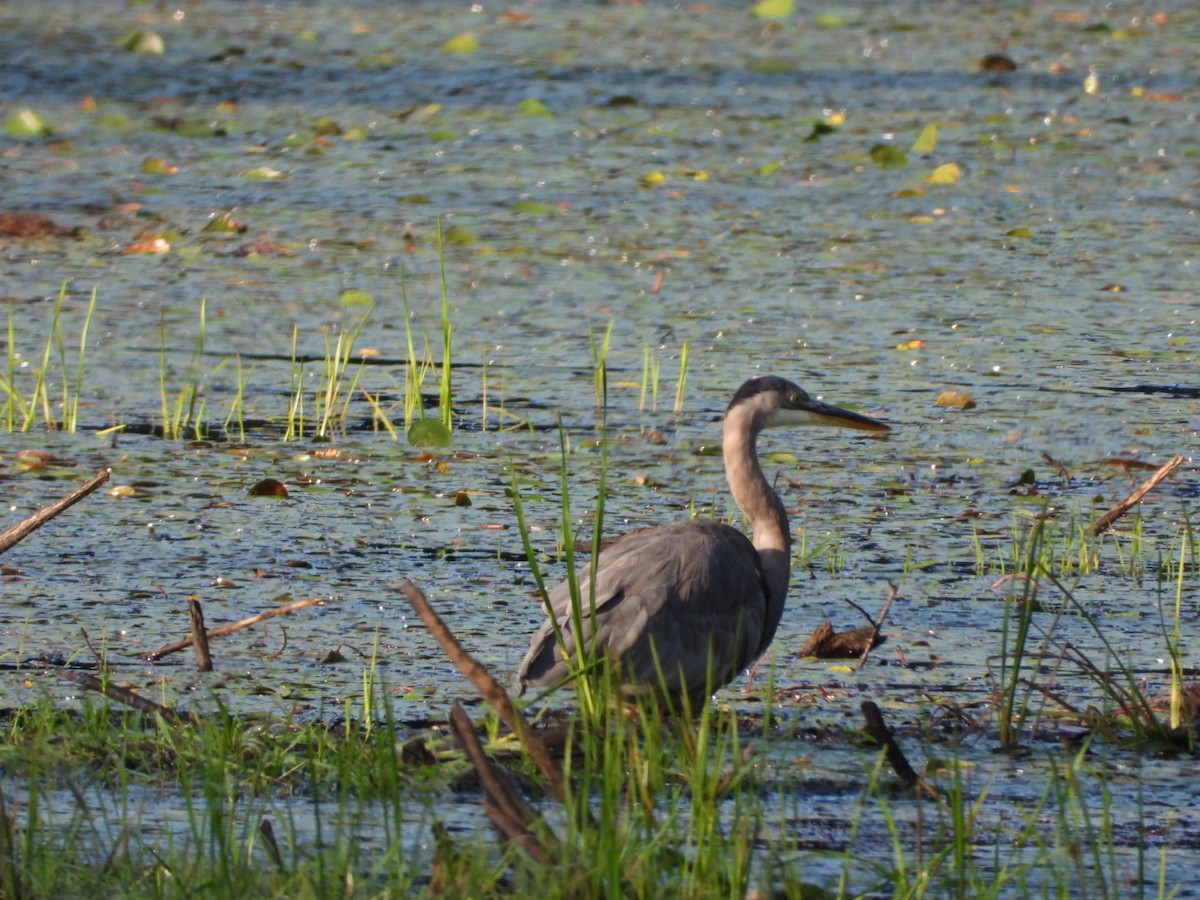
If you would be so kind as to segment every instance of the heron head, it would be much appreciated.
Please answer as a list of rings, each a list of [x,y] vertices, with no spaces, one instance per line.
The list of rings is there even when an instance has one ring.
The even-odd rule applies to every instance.
[[[738,390],[726,411],[726,418],[736,409],[752,411],[757,428],[787,426],[836,426],[877,433],[885,433],[891,430],[889,426],[872,418],[815,399],[796,384],[778,376],[763,376],[746,381]]]

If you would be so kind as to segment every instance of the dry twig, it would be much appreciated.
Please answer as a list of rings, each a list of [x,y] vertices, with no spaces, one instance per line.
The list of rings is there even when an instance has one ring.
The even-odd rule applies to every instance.
[[[273,609],[267,610],[234,623],[209,630],[205,633],[208,640],[218,637],[223,637],[263,621],[313,606],[323,605],[324,601],[320,598],[309,598],[295,601]],[[189,636],[185,639],[171,643],[143,656],[145,660],[155,661],[193,645],[193,638]]]
[[[886,723],[878,706],[872,701],[863,701],[861,708],[866,722],[865,731],[884,748],[888,761],[905,788],[911,788],[918,792],[922,792],[934,799],[938,797],[936,789],[915,771],[899,746]]]
[[[871,624],[872,632],[871,637],[862,651],[858,664],[860,668],[864,665],[872,648],[878,643],[881,628],[894,601],[898,594],[898,586],[889,580],[890,591],[883,607],[878,616]]]
[[[189,616],[193,643],[198,670],[202,672],[212,671],[213,667],[201,604],[197,598],[189,597]]]
[[[562,772],[539,735],[529,725],[513,704],[507,692],[485,667],[469,654],[433,609],[423,592],[409,581],[405,579],[400,585],[406,597],[430,632],[462,674],[470,680],[499,715],[501,719],[514,733],[550,786],[551,792],[557,800],[564,803],[566,796]]]
[[[0,553],[4,552],[35,530],[93,492],[109,480],[110,470],[105,468],[89,481],[64,497],[47,505],[0,533]]]
[[[471,719],[456,700],[451,710],[450,723],[477,775],[485,794],[484,804],[485,811],[495,827],[508,840],[515,843],[537,862],[544,863],[549,860],[549,853],[544,843],[530,828],[538,816],[521,794],[513,787],[509,779],[485,754]]]
[[[142,696],[129,689],[101,679],[91,674],[67,669],[55,669],[57,674],[86,688],[103,694],[138,711],[152,715],[156,715],[173,724],[196,724],[197,720],[194,714],[179,712]]]
[[[1113,522],[1122,516],[1163,480],[1171,475],[1184,459],[1183,455],[1177,455],[1155,471],[1144,483],[1104,514],[1094,521],[1091,527],[1091,535],[1096,536],[1107,530]]]

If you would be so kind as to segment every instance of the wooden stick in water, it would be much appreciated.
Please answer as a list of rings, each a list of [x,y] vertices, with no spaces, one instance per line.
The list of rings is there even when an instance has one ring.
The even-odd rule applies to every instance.
[[[539,770],[549,783],[553,796],[564,803],[566,795],[562,772],[539,735],[529,725],[513,704],[507,692],[482,664],[470,655],[432,608],[423,592],[409,581],[405,579],[401,584],[401,589],[425,625],[463,675],[469,679],[518,738]]]
[[[223,637],[263,621],[313,606],[323,605],[324,601],[320,598],[307,598],[289,603],[274,609],[268,610],[246,618],[232,624],[218,627],[207,631],[206,635],[209,640],[218,637]],[[145,660],[155,661],[193,645],[193,638],[189,636],[185,639],[171,643],[143,656]]]
[[[193,596],[189,600],[189,614],[192,636],[192,641],[195,653],[198,671],[208,672],[213,670],[212,660],[209,648],[208,636],[205,627],[203,613],[199,600]]]
[[[0,554],[17,543],[29,534],[64,511],[108,481],[111,471],[105,468],[89,481],[62,498],[47,505],[0,533]]]
[[[928,794],[932,798],[937,798],[937,792],[910,764],[886,723],[877,704],[870,700],[862,702],[861,707],[865,722],[865,731],[883,747],[888,760],[904,787]]]
[[[1183,455],[1176,455],[1152,474],[1144,483],[1095,521],[1091,527],[1091,535],[1096,536],[1107,530],[1113,522],[1122,516],[1163,480],[1171,475],[1174,470],[1184,461]]]
[[[477,775],[485,793],[484,808],[490,820],[505,839],[515,843],[537,862],[547,862],[549,855],[546,846],[530,827],[539,817],[506,777],[485,754],[470,718],[456,700],[451,709],[450,723]]]
[[[173,724],[196,724],[196,717],[190,713],[185,714],[164,706],[110,681],[105,681],[89,673],[80,672],[69,669],[55,669],[56,673],[88,689],[96,691],[143,713],[161,716],[164,720]]]

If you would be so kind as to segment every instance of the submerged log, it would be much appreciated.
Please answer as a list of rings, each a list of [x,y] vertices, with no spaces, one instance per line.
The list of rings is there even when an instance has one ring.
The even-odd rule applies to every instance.
[[[872,648],[881,644],[884,640],[877,627],[873,625],[856,628],[841,632],[835,632],[829,621],[823,621],[812,633],[798,652],[799,656],[826,659],[851,659],[860,658]]]

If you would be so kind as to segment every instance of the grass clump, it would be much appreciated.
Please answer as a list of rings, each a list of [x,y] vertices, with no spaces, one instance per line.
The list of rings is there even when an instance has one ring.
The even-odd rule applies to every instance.
[[[64,281],[53,306],[47,337],[37,366],[31,368],[19,353],[14,312],[10,309],[8,321],[6,365],[0,376],[0,418],[10,431],[26,432],[40,424],[47,430],[59,429],[74,433],[79,423],[80,399],[83,391],[89,329],[95,311],[97,292],[92,290],[81,328],[73,373],[68,359],[62,321],[63,308],[67,295],[67,285]],[[59,396],[56,402],[51,396],[51,387],[56,373],[59,381]],[[28,388],[22,388],[22,382],[29,379],[33,382]]]
[[[380,700],[384,717],[373,728],[350,722],[340,728],[237,717],[222,709],[186,726],[86,701],[73,711],[57,708],[48,701],[7,714],[0,749],[0,766],[4,772],[0,821],[0,889],[5,897],[139,896],[165,897],[293,896],[297,897],[364,896],[409,892],[415,882],[409,866],[422,857],[407,841],[411,821],[418,820],[429,792],[448,778],[437,764],[404,762],[386,700]],[[359,829],[367,825],[387,847],[381,854],[365,854]]]
[[[1177,555],[1161,557],[1156,571],[1159,590],[1158,612],[1168,688],[1167,716],[1144,673],[1108,632],[1104,624],[1104,610],[1086,602],[1064,576],[1077,570],[1062,560],[1075,558],[1074,530],[1055,532],[1049,516],[1039,516],[1013,540],[1023,564],[1000,580],[1015,586],[1004,604],[998,686],[998,721],[1000,744],[1008,749],[1019,745],[1027,725],[1046,715],[1075,718],[1115,740],[1192,748],[1196,710],[1184,715],[1185,697],[1196,689],[1184,682],[1183,624],[1186,614],[1184,572],[1197,570],[1197,542],[1186,518],[1179,534]],[[1077,626],[1071,636],[1063,634],[1065,624],[1080,625],[1092,644],[1085,644]],[[1103,710],[1094,705],[1097,695],[1106,701]]]

